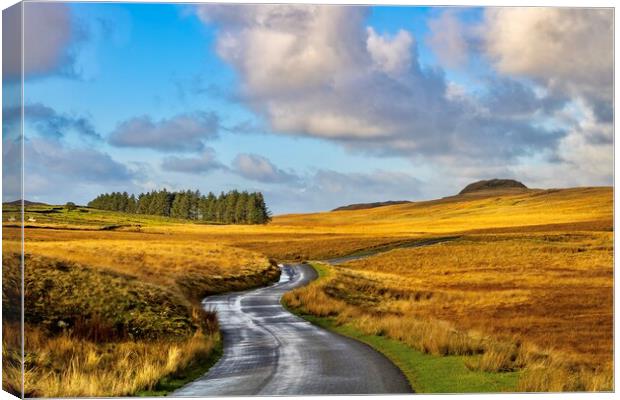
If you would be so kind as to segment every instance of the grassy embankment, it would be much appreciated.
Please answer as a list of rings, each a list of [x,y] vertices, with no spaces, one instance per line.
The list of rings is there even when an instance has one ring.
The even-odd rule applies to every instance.
[[[611,390],[613,386],[612,344],[613,300],[613,265],[612,200],[611,190],[575,190],[539,195],[529,193],[515,198],[500,197],[444,204],[446,209],[431,204],[428,215],[416,214],[413,206],[406,206],[412,218],[426,218],[425,228],[445,234],[441,226],[452,220],[457,230],[465,219],[473,224],[460,232],[460,239],[426,247],[397,249],[371,257],[327,268],[331,274],[308,286],[285,295],[284,300],[289,306],[314,317],[318,321],[346,334],[358,336],[383,350],[406,372],[417,391],[468,391],[474,387],[464,384],[457,371],[500,373],[508,373],[504,388],[521,391]],[[430,375],[424,375],[425,368],[435,363],[433,356],[445,356],[444,364],[453,362],[444,382],[440,367]],[[470,375],[473,383],[486,388],[475,391],[502,390],[492,376]],[[521,215],[518,219],[524,226],[515,227],[512,217],[526,210],[531,209],[532,216]],[[405,358],[390,347],[404,345],[410,350]],[[494,213],[497,227],[485,226],[483,221],[491,221]],[[419,358],[422,353],[430,356]]]
[[[32,260],[43,260],[40,268],[33,262],[26,264],[36,285],[45,280],[56,261],[72,266],[69,271],[85,267],[115,279],[157,287],[156,293],[175,295],[188,311],[194,299],[211,291],[199,289],[207,282],[215,292],[259,283],[259,279],[240,279],[242,266],[266,265],[267,256],[280,261],[329,258],[383,246],[394,246],[411,240],[457,235],[460,240],[421,248],[400,249],[334,268],[333,276],[287,297],[304,307],[311,298],[317,309],[306,307],[310,313],[330,315],[339,329],[351,327],[378,340],[389,339],[426,354],[468,356],[467,371],[519,371],[518,390],[597,390],[610,388],[612,329],[612,241],[613,213],[611,188],[585,188],[554,191],[530,191],[460,197],[356,211],[279,216],[266,226],[231,226],[211,225],[85,209],[29,212],[37,221],[27,222],[26,248]],[[30,369],[66,373],[69,362],[56,367],[37,360]],[[20,231],[9,221],[4,228],[4,241],[15,241]],[[250,261],[223,265],[224,260],[234,260],[243,249],[251,253]],[[73,341],[79,336],[67,329],[50,336],[50,341],[68,335]],[[145,343],[154,340],[128,337],[110,343]],[[142,308],[126,326],[141,326]],[[202,265],[203,254],[192,254],[204,248],[213,262]],[[147,289],[130,296],[153,298],[152,293]],[[46,281],[59,285],[66,278],[54,276]],[[83,293],[75,292],[75,303],[89,297]],[[48,290],[27,293],[44,299]],[[183,332],[198,332],[198,322],[192,322],[194,328]],[[452,371],[445,378],[445,382],[455,381]],[[134,355],[124,362],[141,362]],[[102,303],[84,301],[97,309]],[[101,350],[105,344],[91,340]],[[66,293],[52,291],[65,299]]]

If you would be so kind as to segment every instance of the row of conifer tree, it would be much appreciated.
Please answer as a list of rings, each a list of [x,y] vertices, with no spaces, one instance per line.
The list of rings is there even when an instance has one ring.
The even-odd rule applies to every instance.
[[[87,204],[90,207],[98,209],[140,214],[157,215],[192,220],[198,220],[228,224],[265,224],[271,220],[271,214],[265,203],[264,198],[261,192],[251,192],[234,190],[227,193],[222,192],[218,197],[210,192],[206,195],[202,195],[198,190],[194,191],[189,190],[185,191],[171,192],[164,190],[138,194],[137,198],[134,194],[117,192],[101,194]]]

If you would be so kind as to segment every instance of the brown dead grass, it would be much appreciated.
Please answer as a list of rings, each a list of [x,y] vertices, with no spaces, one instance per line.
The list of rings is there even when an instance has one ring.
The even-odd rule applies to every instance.
[[[542,347],[554,347],[582,354],[585,359],[597,363],[602,360],[609,360],[612,353],[613,255],[613,235],[608,233],[541,235],[479,236],[422,248],[397,250],[368,259],[350,263],[345,267],[384,285],[433,292],[435,300],[417,303],[409,309],[400,310],[417,317],[438,319],[458,322],[459,328],[480,330],[505,337],[517,336],[526,338]]]
[[[39,397],[108,396],[132,395],[138,390],[151,388],[162,378],[204,362],[220,339],[214,314],[202,310],[198,301],[207,294],[259,286],[272,281],[280,275],[277,266],[258,253],[219,244],[190,241],[164,241],[161,234],[158,241],[124,240],[115,239],[79,240],[80,231],[72,231],[77,238],[65,240],[53,235],[33,241],[27,236],[24,273],[26,334],[25,395]],[[13,299],[20,297],[20,264],[19,243],[4,239],[3,258],[3,307],[7,312],[7,329],[4,333],[4,388],[19,396],[21,378],[20,347],[10,339],[19,336],[19,312],[12,312]]]
[[[33,254],[75,262],[97,268],[125,274],[153,284],[168,288],[177,287],[188,298],[194,301],[200,301],[205,295],[232,290],[237,290],[260,285],[274,278],[279,271],[266,257],[258,253],[220,244],[187,240],[179,241],[153,240],[149,241],[135,240],[117,240],[109,239],[92,239],[64,241],[60,240],[46,241],[28,241],[25,246],[26,254]]]
[[[161,377],[177,373],[198,363],[205,362],[219,339],[217,333],[206,334],[199,330],[189,338],[179,341],[162,340],[153,342],[137,341],[122,341],[103,344],[81,339],[64,334],[51,337],[39,328],[28,325],[26,329],[26,372],[24,394],[28,397],[81,397],[124,396],[131,395],[142,389],[152,389]],[[20,370],[12,365],[5,368],[6,377],[3,381],[4,387],[14,393],[19,393],[19,387],[14,387],[15,382],[21,382]],[[19,325],[3,325],[3,338],[18,336]]]

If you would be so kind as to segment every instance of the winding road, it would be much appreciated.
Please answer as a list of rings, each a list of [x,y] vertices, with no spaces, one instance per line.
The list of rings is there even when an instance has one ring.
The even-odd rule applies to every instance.
[[[356,394],[409,393],[411,389],[403,373],[385,357],[363,343],[329,332],[311,324],[285,310],[280,303],[281,296],[286,292],[309,283],[317,277],[315,270],[306,264],[284,265],[279,282],[264,288],[210,297],[203,301],[204,307],[217,311],[224,340],[224,354],[207,374],[172,393],[173,396],[269,395]]]

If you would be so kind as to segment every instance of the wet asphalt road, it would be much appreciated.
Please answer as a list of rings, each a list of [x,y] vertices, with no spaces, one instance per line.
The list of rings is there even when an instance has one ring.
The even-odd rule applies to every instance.
[[[364,344],[319,328],[285,310],[279,302],[284,293],[316,279],[316,272],[308,265],[298,264],[283,266],[280,282],[265,288],[210,297],[203,302],[206,308],[217,310],[224,339],[224,355],[207,374],[171,394],[175,396],[267,395],[412,393],[410,387],[401,371],[382,355]]]

